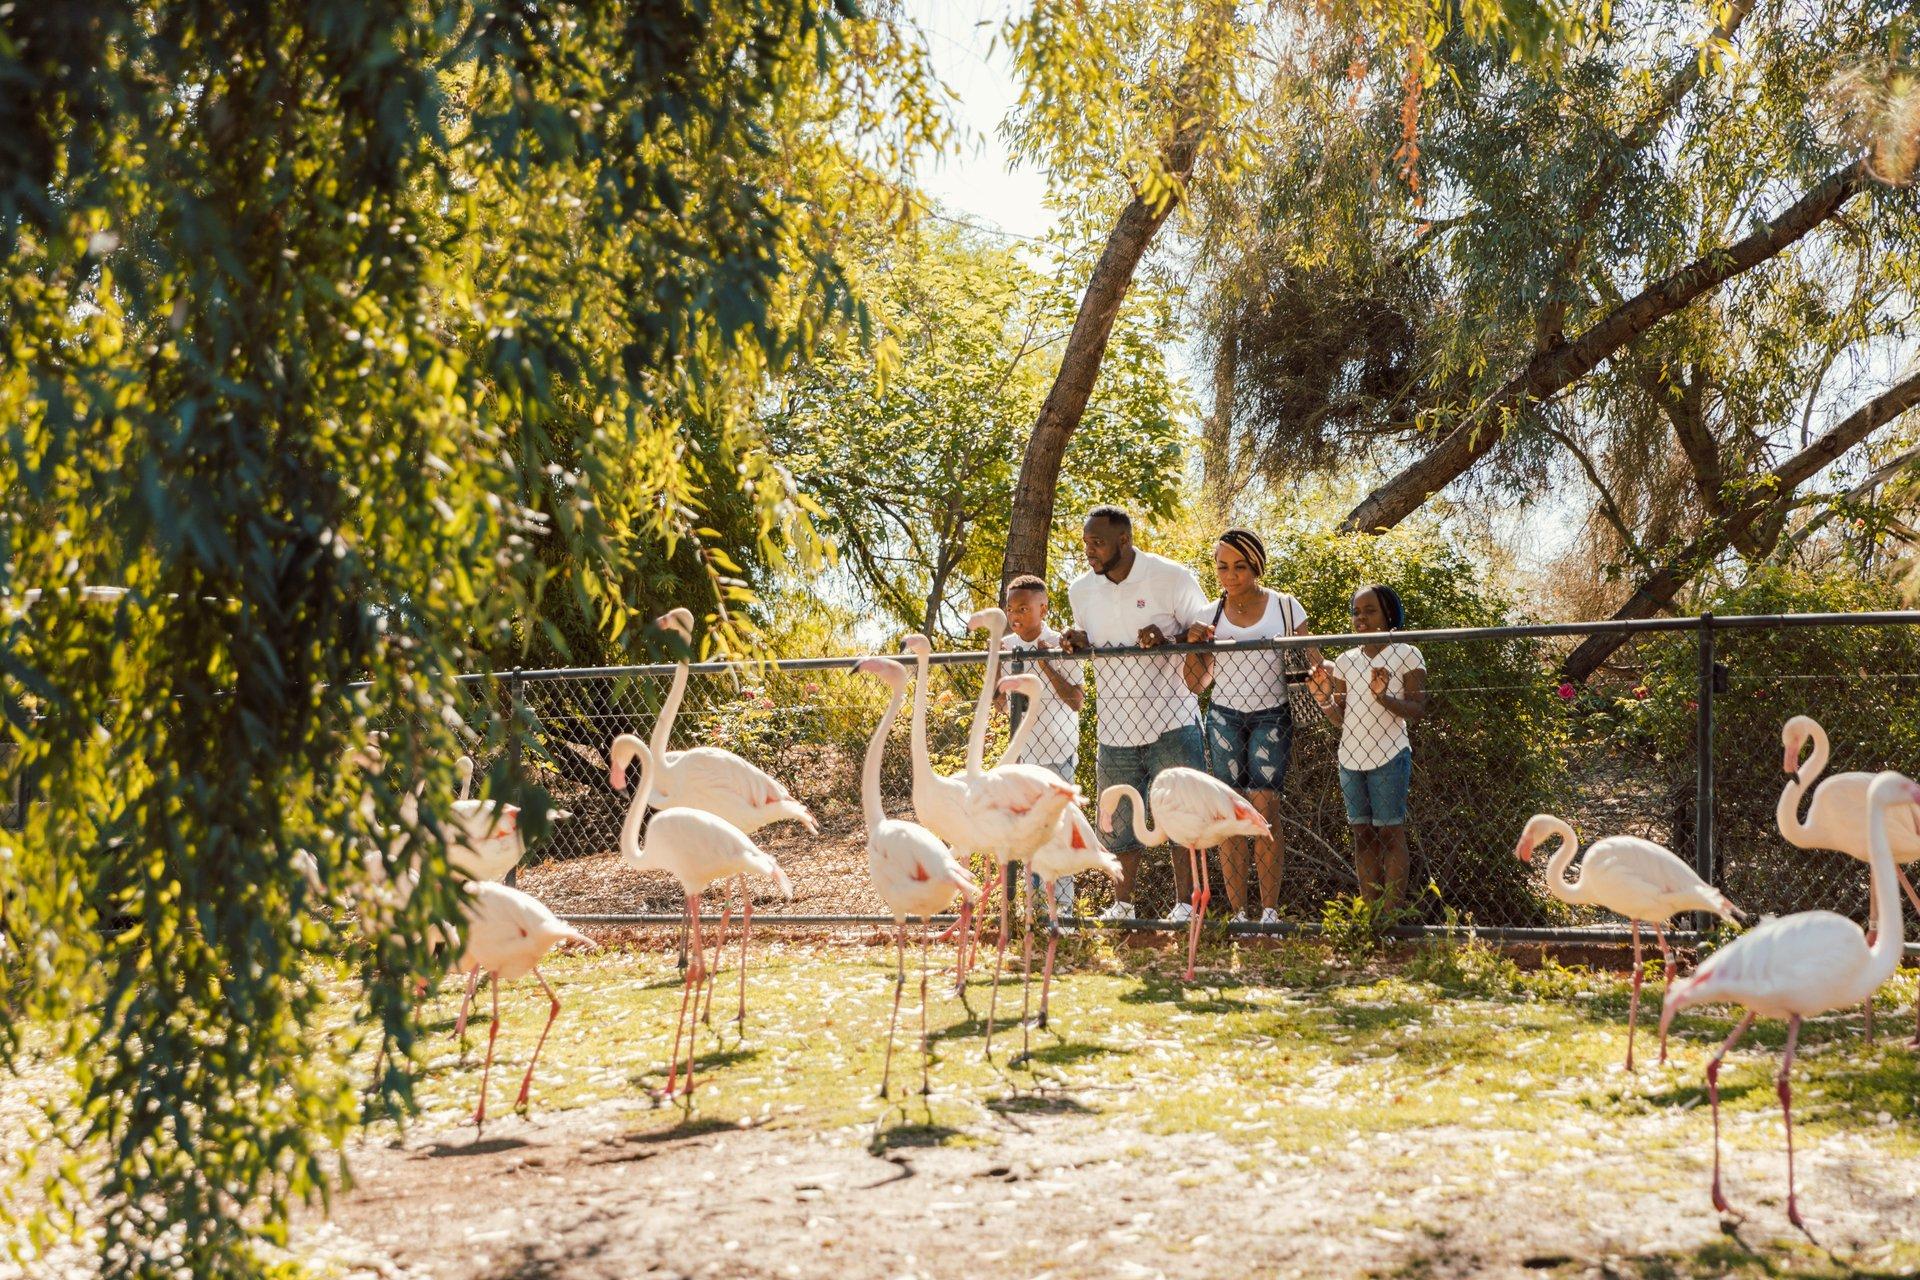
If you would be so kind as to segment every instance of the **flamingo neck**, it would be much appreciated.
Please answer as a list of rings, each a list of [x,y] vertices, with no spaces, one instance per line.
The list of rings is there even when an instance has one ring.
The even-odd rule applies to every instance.
[[[641,828],[654,786],[654,763],[651,751],[637,741],[635,754],[640,770],[640,775],[619,835],[619,850],[623,857],[636,862],[644,857],[645,851],[641,844]]]
[[[683,699],[689,675],[689,662],[681,661],[677,665],[671,686],[656,721],[650,744],[650,750],[655,761],[664,764],[672,727]]]
[[[1904,919],[1896,881],[1897,875],[1886,830],[1887,814],[1893,803],[1884,801],[1869,804],[1869,840],[1870,890],[1877,933],[1869,948],[1870,961],[1862,980],[1870,981],[1869,991],[1876,990],[1897,968],[1904,951]]]
[[[1034,699],[1029,698],[1018,723],[1012,733],[1000,759],[1001,764],[1020,761],[1023,748],[1030,735],[1037,717],[1034,713]]]
[[[1000,661],[1000,648],[1006,629],[1005,614],[997,614],[995,620],[990,623],[986,666],[969,735],[966,762],[967,777],[971,780],[979,778],[983,774],[985,738],[992,696],[997,684]]]
[[[1810,832],[1799,816],[1799,807],[1807,791],[1822,774],[1829,760],[1829,743],[1823,728],[1815,721],[1809,733],[1812,749],[1806,760],[1800,764],[1784,786],[1776,808],[1776,824],[1783,838],[1798,847],[1809,847]]]
[[[1572,881],[1566,880],[1566,874],[1579,851],[1578,838],[1570,826],[1557,818],[1544,825],[1549,835],[1558,838],[1560,842],[1546,869],[1546,879],[1550,890],[1563,900],[1572,903],[1584,901],[1583,879]]]
[[[885,743],[904,700],[905,686],[903,682],[894,687],[887,707],[869,743],[864,760],[862,778],[862,806],[869,839],[877,832],[879,827],[886,819],[881,797],[881,767]]]
[[[1131,801],[1132,807],[1134,835],[1142,844],[1151,846],[1163,843],[1167,837],[1164,829],[1156,830],[1139,793],[1132,785],[1123,783],[1110,786],[1101,796],[1101,826],[1107,827],[1111,817],[1122,799]]]
[[[934,776],[927,742],[926,719],[928,696],[927,688],[930,672],[930,656],[926,650],[916,648],[914,654],[916,672],[914,697],[911,717],[910,748],[915,789],[931,784]]]

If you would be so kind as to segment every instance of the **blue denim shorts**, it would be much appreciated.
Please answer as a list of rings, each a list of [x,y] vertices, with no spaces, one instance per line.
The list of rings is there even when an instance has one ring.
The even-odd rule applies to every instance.
[[[1280,790],[1290,761],[1294,724],[1291,708],[1284,704],[1274,708],[1249,712],[1218,706],[1210,707],[1206,719],[1208,770],[1214,778],[1238,790]]]
[[[1405,748],[1385,763],[1371,770],[1355,770],[1339,767],[1339,779],[1350,825],[1399,826],[1406,824],[1412,765],[1411,749]]]

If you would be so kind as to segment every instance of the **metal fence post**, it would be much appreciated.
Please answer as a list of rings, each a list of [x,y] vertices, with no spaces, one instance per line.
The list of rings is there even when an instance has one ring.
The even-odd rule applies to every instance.
[[[1713,740],[1715,667],[1714,644],[1714,616],[1710,610],[1700,614],[1698,630],[1698,672],[1697,677],[1695,863],[1698,874],[1711,884],[1715,881],[1717,869],[1715,853],[1714,813],[1715,799],[1715,765]]]
[[[522,801],[522,751],[521,732],[524,707],[524,684],[523,669],[516,666],[509,678],[509,718],[507,752],[510,783],[509,791],[513,804]],[[517,885],[517,866],[508,872],[504,882],[510,887]]]

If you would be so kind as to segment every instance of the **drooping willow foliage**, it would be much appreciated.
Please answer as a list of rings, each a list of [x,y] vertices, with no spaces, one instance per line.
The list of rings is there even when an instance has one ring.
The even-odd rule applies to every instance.
[[[425,783],[424,824],[450,789],[452,675],[485,654],[509,659],[558,607],[617,637],[637,602],[636,569],[695,548],[685,595],[742,652],[738,553],[774,560],[815,554],[806,505],[754,444],[752,396],[831,328],[859,320],[835,262],[831,232],[853,204],[885,218],[891,181],[944,127],[915,41],[842,0],[677,0],[529,5],[440,0],[112,3],[0,4],[0,539],[0,667],[8,772],[30,801],[0,840],[0,1050],[13,1070],[63,1070],[0,1218],[23,1257],[77,1220],[98,1228],[103,1272],[111,1276],[256,1274],[256,1238],[280,1238],[291,1202],[326,1192],[336,1148],[364,1113],[349,1058],[388,1049],[373,1105],[407,1104],[413,974],[430,972],[429,924],[455,914],[438,841],[420,837],[422,883],[368,959],[362,1031],[324,1034],[312,951],[338,943],[325,908],[365,889],[362,856]],[[353,758],[377,721],[389,729],[378,771]],[[318,864],[323,903],[294,867],[299,849]],[[733,551],[704,513],[729,510]]]

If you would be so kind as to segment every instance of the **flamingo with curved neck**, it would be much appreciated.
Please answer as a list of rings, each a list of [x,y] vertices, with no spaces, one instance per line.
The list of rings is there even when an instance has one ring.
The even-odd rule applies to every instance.
[[[891,688],[891,698],[868,745],[862,772],[862,807],[868,834],[867,848],[870,872],[875,886],[895,918],[897,935],[896,982],[880,1096],[888,1097],[894,1037],[905,980],[906,919],[910,914],[922,916],[921,1047],[924,1092],[930,1092],[930,1056],[927,1034],[927,967],[932,915],[945,910],[959,893],[964,901],[980,888],[937,836],[919,824],[887,818],[881,798],[880,775],[885,743],[904,700],[907,675],[903,666],[890,658],[870,658],[856,665],[856,672],[877,676]]]
[[[1712,1201],[1717,1211],[1732,1212],[1721,1187],[1717,1079],[1723,1058],[1761,1015],[1787,1019],[1787,1038],[1775,1084],[1786,1124],[1789,1220],[1805,1232],[1795,1192],[1791,1108],[1791,1068],[1802,1019],[1866,1000],[1896,971],[1904,949],[1904,930],[1888,833],[1888,813],[1893,807],[1920,804],[1920,785],[1897,773],[1882,772],[1869,785],[1867,822],[1871,891],[1877,916],[1884,924],[1870,944],[1856,923],[1832,911],[1811,911],[1767,920],[1703,961],[1693,974],[1668,989],[1662,1016],[1662,1031],[1679,1011],[1697,1004],[1726,1002],[1745,1006],[1745,1016],[1708,1060],[1706,1079],[1714,1121],[1714,1165]]]
[[[1170,839],[1187,848],[1194,887],[1190,908],[1186,981],[1193,982],[1200,930],[1211,895],[1209,873],[1203,852],[1234,836],[1270,836],[1270,823],[1243,797],[1210,775],[1188,767],[1176,766],[1159,771],[1150,786],[1151,807],[1144,805],[1138,791],[1128,783],[1109,786],[1099,797],[1099,830],[1111,834],[1114,814],[1123,799],[1131,802],[1135,835],[1146,845],[1156,845]]]
[[[1537,814],[1528,821],[1515,848],[1516,857],[1530,864],[1536,845],[1552,839],[1560,842],[1545,870],[1547,888],[1554,897],[1573,905],[1596,905],[1628,918],[1634,947],[1626,1070],[1633,1071],[1637,1013],[1643,979],[1641,925],[1652,927],[1662,952],[1665,988],[1671,989],[1675,971],[1674,955],[1665,931],[1673,916],[1684,911],[1708,911],[1733,924],[1743,913],[1678,856],[1654,842],[1630,836],[1615,836],[1597,841],[1588,850],[1575,881],[1566,876],[1581,846],[1570,824],[1551,814]],[[1663,1029],[1659,1061],[1667,1061],[1667,1041]]]
[[[1829,740],[1822,726],[1810,716],[1795,715],[1782,726],[1783,769],[1789,776],[1776,806],[1776,822],[1783,839],[1797,847],[1838,851],[1864,863],[1869,860],[1867,822],[1869,789],[1875,775],[1852,770],[1821,778],[1829,760]],[[1920,860],[1920,837],[1903,822],[1889,831],[1889,846],[1898,885],[1919,911],[1920,896],[1903,867]],[[1915,1034],[1908,1046],[1920,1049],[1920,1002],[1917,998]],[[1878,917],[1870,897],[1868,925],[1870,933],[1877,929]],[[1866,1037],[1872,1039],[1872,1006],[1868,1004],[1864,1017]],[[1799,819],[1799,806],[1810,789],[1812,794],[1805,821]],[[1811,751],[1803,763],[1798,756],[1811,742]]]
[[[638,759],[641,776],[619,834],[619,852],[624,860],[637,867],[666,871],[680,884],[686,896],[685,908],[694,945],[685,980],[666,1087],[669,1097],[675,1092],[682,1023],[686,1022],[690,996],[706,982],[705,945],[700,925],[700,898],[708,887],[729,877],[756,874],[770,878],[789,900],[794,896],[791,882],[775,860],[724,818],[693,808],[673,808],[657,812],[642,837],[642,821],[655,792],[657,763],[638,737],[624,733],[615,738],[609,753],[609,782],[615,791],[625,790],[627,766]],[[751,897],[742,934],[739,1021],[744,1032],[747,944],[750,935]],[[692,1064],[698,1009],[696,1002],[694,1023],[689,1023],[685,1094],[690,1098],[693,1088]]]

